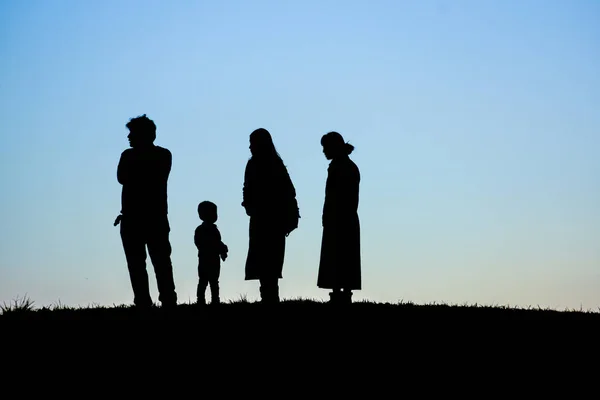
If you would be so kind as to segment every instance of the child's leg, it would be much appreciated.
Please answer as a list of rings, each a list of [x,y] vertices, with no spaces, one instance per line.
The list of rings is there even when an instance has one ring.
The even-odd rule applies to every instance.
[[[341,292],[341,298],[342,302],[347,304],[352,303],[352,291],[349,289],[344,287],[343,292]]]

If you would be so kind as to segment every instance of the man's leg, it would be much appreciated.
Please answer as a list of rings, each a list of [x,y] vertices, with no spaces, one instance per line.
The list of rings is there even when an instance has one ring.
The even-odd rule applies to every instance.
[[[273,301],[274,303],[278,303],[280,302],[279,291],[279,287],[278,282],[279,284],[279,280],[277,277],[273,277],[271,285],[272,285],[272,291]]]
[[[220,303],[219,289],[219,285],[218,276],[217,278],[213,277],[209,281],[211,293],[211,304],[215,304],[215,305]]]
[[[177,303],[177,296],[175,289],[172,264],[171,259],[171,252],[172,250],[169,238],[169,226],[167,221],[166,225],[163,223],[153,227],[150,230],[148,241],[148,251],[154,267],[159,294],[159,300],[163,306],[175,306]]]
[[[341,298],[343,303],[346,304],[351,304],[352,302],[352,291],[349,289],[345,288],[341,293],[342,293],[342,297]]]
[[[146,268],[146,257],[147,257],[144,238],[144,230],[139,227],[135,222],[124,218],[121,223],[120,233],[127,262],[130,279],[134,295],[134,304],[139,307],[148,307],[152,306],[152,300],[150,295],[147,271]]]
[[[197,290],[197,305],[205,305],[206,303],[205,298],[205,294],[207,286],[209,282],[207,278],[203,275],[199,276],[199,280]]]

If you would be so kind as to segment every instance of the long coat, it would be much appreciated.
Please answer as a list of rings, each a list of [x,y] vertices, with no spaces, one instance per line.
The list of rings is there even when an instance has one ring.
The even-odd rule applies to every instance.
[[[245,268],[245,280],[270,279],[281,279],[284,261],[286,240],[286,222],[290,217],[290,213],[297,212],[296,192],[286,167],[280,159],[262,160],[251,158],[248,162],[245,170],[243,192],[243,206],[250,217],[249,228],[249,244]]]
[[[328,289],[338,289],[361,290],[361,279],[360,224],[358,214],[360,171],[354,162],[348,157],[331,160],[328,170],[325,193],[325,199],[322,217],[323,230],[317,287]]]

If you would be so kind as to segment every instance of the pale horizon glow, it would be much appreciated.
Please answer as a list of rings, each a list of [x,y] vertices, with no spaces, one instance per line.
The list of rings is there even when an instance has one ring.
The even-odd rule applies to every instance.
[[[133,297],[118,230],[112,224],[119,211],[121,187],[115,178],[119,156],[127,146],[127,120],[145,113],[158,124],[156,144],[170,149],[174,157],[168,192],[175,282],[180,303],[195,301],[197,277],[193,231],[199,223],[195,206],[204,199],[218,204],[218,226],[231,253],[222,266],[221,293],[223,300],[258,299],[258,282],[244,282],[244,265],[248,242],[248,219],[240,204],[244,167],[249,156],[248,135],[259,126],[269,130],[297,188],[301,217],[299,228],[288,239],[281,294],[285,298],[328,299],[328,291],[316,287],[321,235],[321,216],[327,167],[319,142],[322,134],[335,129],[357,148],[352,156],[362,174],[360,205],[363,290],[354,293],[354,300],[433,302],[596,309],[600,306],[600,165],[597,154],[600,147],[600,3],[590,0],[460,1],[307,1],[284,3],[273,1],[86,2],[58,1],[5,2],[0,5],[0,131],[2,141],[0,184],[0,304],[27,295],[38,305],[131,304]],[[158,301],[153,267],[147,260],[152,296]]]

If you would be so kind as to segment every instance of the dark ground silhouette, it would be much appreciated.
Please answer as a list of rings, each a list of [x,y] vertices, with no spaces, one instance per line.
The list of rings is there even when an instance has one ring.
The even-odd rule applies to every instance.
[[[217,307],[198,307],[194,304],[182,304],[166,313],[160,307],[141,314],[132,307],[97,309],[10,312],[0,316],[0,331],[4,340],[3,363],[3,389],[10,394],[13,386],[25,394],[38,390],[45,395],[71,392],[84,393],[77,386],[92,383],[87,390],[109,388],[138,395],[157,394],[162,389],[193,386],[195,391],[204,390],[213,382],[223,384],[230,395],[230,385],[248,394],[258,392],[247,386],[260,380],[269,381],[274,385],[299,385],[304,392],[335,388],[336,395],[346,397],[368,395],[379,397],[401,392],[409,397],[413,391],[442,398],[477,391],[478,398],[489,390],[507,396],[527,393],[524,388],[529,382],[532,397],[546,391],[557,392],[557,382],[568,387],[569,398],[590,397],[585,384],[595,385],[597,372],[594,366],[598,356],[596,343],[600,314],[493,308],[375,304],[356,301],[346,306],[283,299],[279,304],[268,306],[258,303],[223,303]],[[584,396],[572,396],[577,391],[583,391]],[[149,385],[143,376],[151,376]],[[576,374],[577,381],[568,378]],[[64,387],[72,381],[74,387]]]
[[[595,374],[595,369],[585,366],[587,360],[593,364],[598,352],[595,345],[600,321],[600,313],[489,307],[399,304],[381,304],[358,301],[344,305],[305,300],[284,300],[270,306],[259,302],[223,302],[217,307],[198,307],[193,303],[165,309],[158,307],[143,312],[131,306],[104,308],[16,310],[0,314],[0,331],[6,347],[3,360],[9,371],[19,370],[20,376],[34,368],[62,373],[76,369],[105,384],[113,383],[106,373],[116,373],[119,366],[136,371],[149,370],[150,365],[185,365],[185,370],[205,379],[234,378],[232,385],[256,375],[278,379],[284,376],[316,390],[323,383],[336,386],[336,393],[355,392],[358,387],[368,386],[368,392],[401,388],[407,390],[407,379],[416,379],[421,390],[423,383],[437,385],[440,378],[453,381],[460,389],[491,385],[505,388],[519,376],[536,384],[536,394],[562,367],[577,373],[580,381],[585,370]],[[166,368],[157,379],[181,382],[181,369]],[[537,363],[551,369],[549,375],[536,368]],[[103,373],[94,375],[91,371],[101,366]],[[155,385],[142,385],[156,391]],[[486,383],[481,375],[494,382]],[[448,378],[457,371],[456,378]],[[444,395],[449,389],[444,385]]]
[[[169,238],[170,227],[168,216],[167,183],[172,163],[172,155],[169,150],[154,144],[156,136],[156,125],[145,115],[131,119],[126,125],[130,132],[128,136],[131,148],[122,151],[117,170],[117,178],[122,187],[122,204],[121,213],[115,221],[115,225],[120,224],[120,233],[125,254],[134,296],[134,304],[140,307],[148,307],[152,305],[146,263],[147,249],[154,267],[159,293],[159,301],[166,306],[174,306],[177,302],[171,258],[171,246]]]
[[[386,327],[391,331],[378,330],[381,335],[393,335],[403,330],[419,329],[411,323],[419,322],[427,326],[436,325],[439,334],[456,329],[460,329],[460,325],[476,326],[481,330],[495,330],[517,325],[522,329],[531,326],[543,327],[544,323],[559,324],[568,327],[570,323],[579,324],[600,324],[600,310],[557,310],[534,307],[525,308],[476,305],[416,304],[409,302],[387,303],[378,303],[367,301],[355,301],[349,305],[316,300],[284,299],[275,305],[243,300],[222,302],[219,307],[198,308],[195,303],[179,304],[175,308],[154,306],[148,309],[139,309],[132,305],[85,307],[43,307],[37,308],[32,305],[7,307],[0,316],[0,321],[84,321],[139,321],[143,320],[168,319],[175,321],[203,322],[208,318],[220,319],[225,327],[242,326],[245,320],[261,315],[267,318],[277,314],[277,323],[286,321],[299,325],[305,325],[306,329],[318,329],[320,323],[328,324],[329,319],[337,315],[344,323],[357,329],[372,329]],[[516,334],[525,334],[525,332],[512,332]]]
[[[270,133],[262,127],[252,132],[250,136],[250,148],[252,156],[247,163],[244,175],[243,194],[243,200],[242,205],[250,218],[249,225],[249,245],[245,268],[245,280],[259,280],[261,298],[264,303],[276,303],[280,301],[279,294],[279,279],[283,279],[283,268],[285,257],[286,237],[298,226],[299,212],[294,185],[284,164],[274,145]]]

